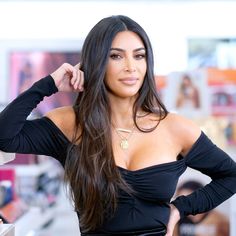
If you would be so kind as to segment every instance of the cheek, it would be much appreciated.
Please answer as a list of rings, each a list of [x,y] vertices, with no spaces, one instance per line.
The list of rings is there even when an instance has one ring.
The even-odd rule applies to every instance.
[[[113,70],[112,72],[111,68],[108,67],[106,71],[105,77],[105,81],[104,79],[106,85],[107,85],[110,83],[108,82],[112,80],[111,76],[112,78]]]
[[[116,76],[115,77],[116,71],[115,72],[114,68],[108,67],[105,75],[105,79],[104,81],[106,85],[106,86],[111,87],[112,87],[113,84]]]
[[[140,72],[143,76],[144,78],[147,72],[147,65],[146,64],[144,65],[140,68]]]
[[[147,62],[146,61],[142,61],[138,66],[139,69],[141,73],[146,74],[147,68]]]
[[[106,72],[105,79],[106,83],[110,83],[108,82],[111,81],[116,78],[119,77],[119,76],[122,71],[122,66],[118,63],[114,63],[110,62],[107,67]]]
[[[147,71],[147,66],[145,64],[144,71],[145,76]]]
[[[114,68],[110,65],[108,65],[106,71],[106,75],[105,79],[106,81],[108,77],[109,79],[114,73]]]
[[[107,67],[107,74],[111,75],[110,76],[114,75],[118,73],[122,70],[122,64],[120,63],[114,62],[110,62]]]

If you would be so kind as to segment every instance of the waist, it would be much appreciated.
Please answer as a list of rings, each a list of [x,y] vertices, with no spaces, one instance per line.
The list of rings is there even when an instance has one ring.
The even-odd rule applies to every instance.
[[[150,229],[148,230],[140,230],[136,231],[122,232],[104,232],[98,233],[100,232],[86,233],[81,233],[81,236],[114,236],[124,235],[137,236],[165,236],[167,231],[166,230],[166,229]]]

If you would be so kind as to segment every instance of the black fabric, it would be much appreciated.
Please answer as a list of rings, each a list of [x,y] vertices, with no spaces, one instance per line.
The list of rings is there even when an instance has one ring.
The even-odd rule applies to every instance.
[[[130,171],[117,166],[122,176],[136,192],[132,195],[128,195],[127,193],[120,190],[118,198],[118,205],[114,216],[106,219],[103,226],[94,233],[101,233],[108,232],[113,234],[123,232],[130,232],[142,230],[149,230],[156,229],[165,230],[168,223],[170,212],[170,202],[179,209],[181,217],[191,214],[195,214],[210,210],[218,205],[231,196],[236,192],[236,164],[228,155],[212,143],[202,131],[200,136],[186,156],[172,162],[155,165],[135,171]],[[0,114],[0,150],[7,152],[28,153],[41,154],[51,156],[60,161],[63,166],[65,164],[67,149],[71,143],[57,126],[49,119],[45,117],[34,120],[26,120],[31,112],[43,98],[58,91],[51,76],[47,76],[34,84],[31,88],[22,94],[6,107]],[[212,178],[212,182],[188,196],[181,196],[171,202],[171,200],[174,194],[179,178],[188,167],[198,170]]]
[[[33,120],[26,120],[36,106],[43,100],[45,96],[50,96],[58,91],[51,76],[48,76],[38,81],[28,90],[19,95],[17,99],[13,100],[0,114],[0,150],[7,152],[28,153],[52,156],[59,160],[62,164],[65,159],[67,149],[69,142],[60,130],[55,128],[55,124],[45,117]]]
[[[118,236],[122,235],[137,236],[165,236],[167,231],[165,230],[154,229],[152,230],[145,230],[125,232],[113,233],[81,233],[81,236]]]
[[[188,215],[193,215],[211,210],[226,200],[236,192],[236,163],[222,150],[212,143],[210,139],[209,140],[203,132],[198,140],[185,158],[185,165],[194,169],[198,170],[204,174],[208,175],[212,180],[211,182],[204,187],[199,189],[195,191],[191,194],[187,196],[179,196],[176,200],[172,202],[180,211],[181,218]]]

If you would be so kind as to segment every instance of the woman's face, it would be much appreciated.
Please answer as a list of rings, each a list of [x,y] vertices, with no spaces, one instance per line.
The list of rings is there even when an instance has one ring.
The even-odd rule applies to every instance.
[[[109,89],[112,94],[119,97],[124,98],[132,97],[137,94],[139,90],[143,83],[147,68],[146,57],[146,51],[143,43],[139,36],[135,33],[130,31],[124,31],[118,33],[113,40],[112,45],[110,50],[110,54],[107,66],[105,80],[106,85]]]

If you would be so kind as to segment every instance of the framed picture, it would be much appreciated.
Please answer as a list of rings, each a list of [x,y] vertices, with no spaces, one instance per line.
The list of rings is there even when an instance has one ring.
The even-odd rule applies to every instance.
[[[165,90],[164,101],[168,109],[172,111],[186,116],[190,118],[198,118],[208,116],[210,112],[210,106],[208,89],[207,82],[207,75],[206,71],[202,70],[193,71],[173,72],[168,75],[166,88]]]
[[[80,60],[82,44],[80,40],[18,40],[9,40],[1,44],[0,52],[2,53],[0,60],[2,60],[5,71],[1,71],[1,81],[7,82],[5,84],[7,92],[6,97],[6,102],[13,100],[18,95],[27,89],[35,82],[51,73],[65,62],[69,63],[73,65],[77,64]],[[43,115],[47,111],[57,107],[69,105],[73,103],[77,94],[60,92],[48,98],[45,98],[44,102],[39,104],[32,114],[36,117]]]
[[[235,116],[236,102],[236,69],[226,69],[208,68],[207,70],[210,98],[212,115],[217,116]]]

